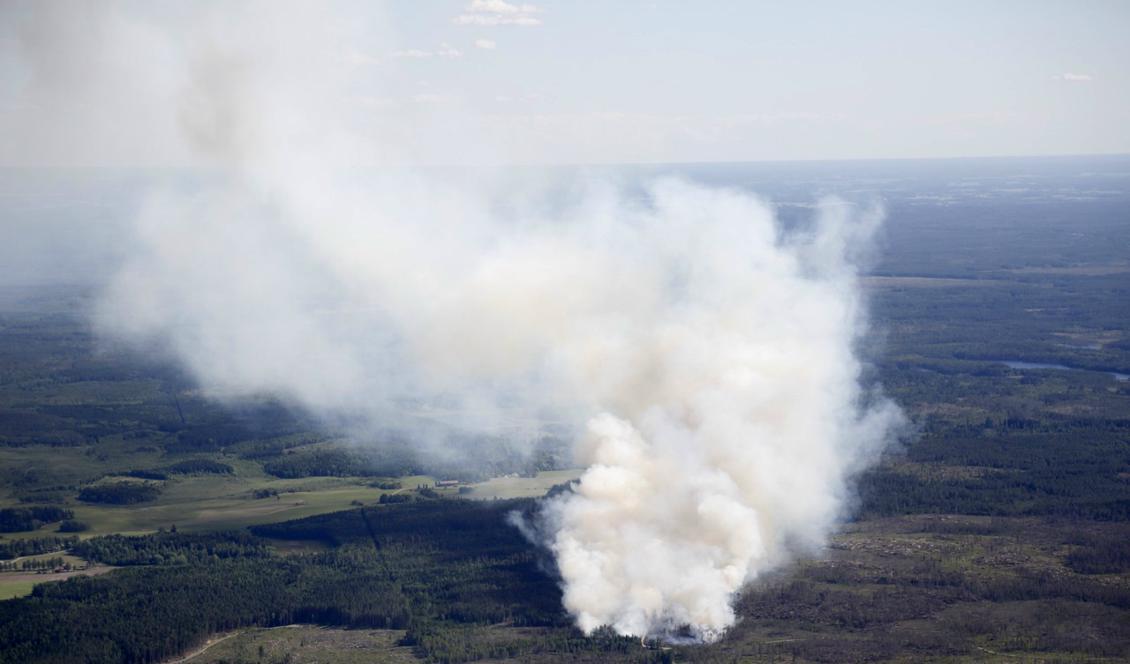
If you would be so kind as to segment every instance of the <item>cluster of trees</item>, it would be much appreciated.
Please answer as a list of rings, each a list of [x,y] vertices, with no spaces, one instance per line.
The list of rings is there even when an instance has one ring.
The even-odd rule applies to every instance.
[[[884,516],[917,513],[946,513],[1011,516],[1051,515],[1105,521],[1130,521],[1130,501],[1122,475],[1130,470],[1130,431],[1112,422],[1033,422],[1023,427],[1005,419],[980,428],[952,427],[927,433],[905,451],[904,458],[925,468],[939,469],[939,476],[924,476],[888,464],[865,474],[860,481],[862,515]],[[966,470],[946,473],[944,468],[958,468]]]
[[[58,528],[58,532],[68,533],[83,532],[89,529],[89,524],[82,521],[72,519],[68,519],[61,522]]]
[[[133,469],[121,474],[130,477],[148,480],[167,480],[171,474],[232,474],[234,470],[231,465],[209,459],[203,458],[196,458],[176,462],[163,467],[152,469]]]
[[[371,460],[358,453],[339,448],[324,448],[282,455],[263,464],[264,471],[279,478],[296,478],[312,476],[360,476],[389,475],[388,469],[380,467]],[[409,468],[410,473],[416,469]]]
[[[23,532],[36,530],[42,525],[72,518],[74,513],[67,509],[51,506],[29,506],[0,509],[0,532]]]
[[[174,474],[230,474],[235,471],[230,465],[212,460],[199,458],[197,459],[190,459],[181,461],[165,466],[161,470],[167,473]]]
[[[89,560],[117,566],[180,564],[201,564],[229,558],[265,558],[271,555],[271,550],[267,542],[244,531],[227,531],[192,534],[174,532],[164,532],[143,536],[108,535],[74,543],[71,548],[73,553]]]
[[[412,623],[401,644],[415,646],[416,650],[426,654],[428,661],[443,664],[452,664],[483,659],[507,659],[521,661],[535,656],[539,661],[557,659],[562,662],[579,660],[651,663],[672,661],[670,652],[645,650],[638,639],[620,636],[609,628],[600,628],[587,638],[574,630],[556,629],[545,630],[539,638],[508,637],[501,635],[485,638],[481,629],[476,629],[474,625],[454,626],[450,623],[423,620]]]
[[[1100,578],[1070,577],[1053,570],[1017,569],[1003,574],[954,565],[909,546],[884,556],[878,565],[843,565],[828,560],[805,566],[794,575],[747,590],[736,605],[740,615],[786,624],[811,636],[752,645],[753,650],[733,650],[733,640],[711,647],[652,649],[604,629],[584,638],[561,609],[560,591],[538,554],[504,518],[510,511],[534,509],[530,501],[479,502],[440,500],[356,509],[229,533],[190,534],[167,532],[140,537],[106,536],[72,544],[75,554],[125,568],[111,574],[37,586],[31,597],[0,603],[0,662],[155,662],[187,650],[214,633],[249,626],[274,626],[295,623],[407,630],[404,642],[427,661],[452,663],[497,658],[567,661],[608,659],[647,662],[678,660],[731,661],[736,655],[828,661],[891,658],[901,653],[975,655],[970,639],[980,634],[1010,634],[1010,628],[989,614],[967,621],[959,607],[1010,602],[1049,607],[1058,601],[1106,634],[1118,629],[1117,611],[1130,610],[1130,593]],[[1070,638],[1033,629],[1043,640],[1028,646],[1103,656],[1117,655],[1125,641]],[[1096,536],[1080,537],[1073,546],[1080,564],[1125,555],[1125,544]],[[939,523],[940,533],[989,535],[993,541],[1011,532],[1006,521]],[[273,553],[269,539],[319,540],[332,546],[323,552],[284,556]],[[891,626],[939,615],[947,616],[928,631],[898,632]],[[525,630],[497,630],[500,623]],[[744,622],[734,629],[740,643]]]
[[[476,438],[449,442],[456,449],[452,457],[475,460],[472,464],[420,459],[412,445],[401,443],[388,443],[373,447],[352,448],[337,444],[326,444],[315,447],[294,449],[272,456],[259,451],[255,458],[262,460],[265,472],[277,477],[294,478],[313,476],[338,476],[389,477],[428,474],[467,481],[479,481],[492,477],[512,473],[532,476],[539,471],[561,468],[570,462],[566,441],[548,438],[537,442],[532,452],[521,450],[504,440]]]
[[[8,560],[20,557],[54,552],[64,550],[75,544],[78,540],[77,535],[68,537],[39,537],[31,539],[17,539],[5,541],[0,541],[0,560]]]
[[[132,469],[123,473],[124,476],[147,480],[163,481],[169,478],[167,473],[160,470],[152,469]]]
[[[0,429],[5,435],[0,437],[0,446],[9,447],[25,447],[31,445],[45,445],[55,447],[73,447],[85,443],[85,437],[75,431],[72,421],[45,413],[15,408],[10,409],[4,408],[0,410]]]
[[[1123,539],[1084,537],[1075,541],[1080,545],[1067,555],[1065,562],[1068,567],[1077,573],[1086,574],[1121,574],[1130,572],[1130,541]]]
[[[61,557],[53,557],[51,558],[36,558],[10,562],[0,562],[0,571],[10,572],[11,571],[35,571],[52,570],[60,568],[69,569],[70,565]]]
[[[437,502],[366,508],[255,528],[257,533],[294,539],[320,539],[338,544],[330,551],[294,556],[272,555],[266,541],[245,533],[208,534],[161,533],[137,538],[116,536],[95,538],[75,545],[74,552],[92,559],[128,567],[105,576],[76,578],[36,587],[31,597],[0,603],[0,662],[155,662],[186,650],[216,632],[252,625],[270,626],[294,623],[405,629],[418,653],[433,662],[466,661],[500,654],[566,647],[589,651],[642,652],[634,640],[615,637],[589,642],[576,633],[561,608],[558,585],[539,569],[537,555],[503,517],[522,503]],[[465,627],[502,623],[546,628],[544,640],[502,647],[485,629],[467,633]]]
[[[238,413],[213,407],[201,402],[193,402],[190,416],[182,420],[186,409],[179,409],[178,419],[162,421],[161,430],[173,435],[173,439],[164,441],[165,450],[174,453],[191,453],[225,451],[230,447],[240,450],[253,443],[297,434],[307,430],[310,425],[291,410],[276,402],[267,402],[245,405]]]
[[[408,494],[382,494],[380,497],[378,502],[383,505],[384,504],[407,503],[413,500],[412,496]]]
[[[1124,625],[1130,594],[1103,579],[1078,577],[1044,563],[979,566],[940,551],[924,551],[909,541],[880,533],[878,540],[895,543],[878,557],[852,555],[811,562],[789,574],[746,589],[736,603],[737,614],[753,618],[754,629],[765,630],[765,624],[787,626],[790,637],[742,653],[765,661],[884,661],[948,656],[961,659],[984,657],[980,645],[1029,651],[1012,657],[1030,658],[1032,650],[1056,653],[1068,660],[1125,655],[1130,644]],[[957,523],[989,537],[961,538],[961,545],[990,554],[1016,551],[1016,535],[1032,536],[1033,521],[961,521]],[[1064,535],[1060,521],[1041,522],[1035,539]],[[701,652],[703,661],[728,661],[721,656],[736,651],[733,647]],[[740,623],[726,641],[744,643],[747,625]],[[941,521],[923,532],[962,533],[966,528],[949,528]],[[1112,528],[1107,536],[1094,540],[1087,546],[1122,541]],[[912,627],[928,620],[929,631]],[[1025,643],[1010,641],[1023,633]]]
[[[127,505],[156,500],[161,493],[159,486],[151,482],[112,482],[93,485],[83,488],[78,495],[78,499],[84,502],[123,505]]]
[[[165,446],[169,452],[178,453],[211,452],[219,451],[230,445],[241,441],[256,438],[255,433],[242,423],[226,421],[198,423],[182,427],[172,427],[177,429],[174,441],[167,442]]]
[[[168,475],[179,474],[185,475],[196,474],[231,474],[236,471],[230,465],[206,458],[186,458],[186,460],[173,463],[154,469],[136,469],[123,472],[125,477],[136,478],[142,480],[168,480]]]
[[[272,554],[268,541],[247,533],[96,538],[80,544],[72,538],[0,541],[0,559],[73,548],[91,559],[127,567],[107,576],[40,586],[30,598],[0,603],[0,661],[155,661],[186,649],[214,632],[242,626],[313,622],[327,625],[393,627],[408,630],[405,643],[432,662],[451,662],[487,658],[581,658],[612,654],[617,661],[661,659],[669,654],[605,632],[583,639],[560,610],[560,593],[533,551],[501,517],[522,503],[482,505],[426,500],[393,505],[407,496],[382,498],[384,505],[256,528],[258,536],[322,540],[333,547],[327,552],[284,557]],[[971,268],[994,271],[1044,259],[1094,258],[1102,233],[1090,233],[1086,253],[1008,218],[986,226],[984,212],[955,220],[1000,238],[1024,233],[1026,252],[999,253],[1009,243],[986,243],[930,218],[923,228],[946,229],[947,237],[909,245],[893,235],[890,270],[962,277],[991,275],[1008,281],[931,289],[881,287],[874,292],[873,310],[887,336],[878,374],[891,394],[916,415],[924,435],[910,444],[901,458],[861,478],[863,516],[905,514],[1050,515],[1064,520],[1063,531],[1103,532],[1130,518],[1125,478],[1130,471],[1130,421],[1125,410],[1130,386],[1096,374],[1013,371],[992,360],[1019,359],[1130,372],[1130,340],[1085,348],[1056,334],[1068,329],[1123,330],[1130,310],[1124,275],[1071,278],[970,273]],[[1100,576],[1130,572],[1130,548],[1124,538],[1090,535],[1056,545],[1066,569],[1039,561],[1051,571],[991,567],[991,575],[949,560],[912,560],[883,552],[880,565],[808,563],[786,580],[750,591],[739,602],[740,631],[763,619],[802,630],[806,636],[745,651],[707,647],[677,654],[705,662],[741,658],[839,661],[924,656],[977,657],[968,635],[985,645],[1115,657],[1130,652],[1124,614],[1130,607],[1124,587]],[[465,479],[558,467],[568,459],[553,440],[542,441],[531,456],[509,448],[506,440],[455,440],[464,457],[482,461],[473,468],[422,467],[405,444],[371,456],[325,441],[272,404],[255,414],[226,414],[183,393],[184,404],[162,392],[130,405],[34,406],[0,404],[1,445],[90,445],[92,463],[102,459],[99,436],[112,433],[144,439],[146,452],[218,452],[261,461],[275,476],[428,474]],[[81,338],[58,321],[40,325],[0,326],[5,382],[156,379],[171,387],[184,378],[91,356]],[[8,469],[4,481],[19,495],[44,503],[43,487],[78,481],[31,467]],[[961,521],[934,532],[947,538],[1011,539],[1002,519]],[[138,480],[163,480],[177,472],[231,472],[228,465],[212,460],[210,469],[156,468],[129,473]],[[110,487],[86,497],[133,503]],[[930,629],[900,629],[900,620],[927,619]],[[491,626],[503,623],[528,627],[527,638]],[[1101,249],[1117,259],[1122,246],[1105,240]],[[73,496],[78,487],[55,487],[54,495]],[[1123,222],[1124,205],[1111,213],[1111,223]],[[255,497],[278,495],[262,488]]]
[[[277,439],[257,439],[242,441],[225,449],[226,453],[236,453],[241,459],[256,460],[262,460],[277,457],[292,449],[312,445],[321,442],[317,437],[310,436],[298,438],[293,437]]]

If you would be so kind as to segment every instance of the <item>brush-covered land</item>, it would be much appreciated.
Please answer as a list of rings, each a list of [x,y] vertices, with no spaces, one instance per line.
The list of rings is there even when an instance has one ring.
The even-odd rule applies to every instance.
[[[828,547],[752,585],[735,601],[741,621],[713,645],[646,643],[602,631],[585,638],[563,611],[551,561],[506,523],[507,513],[537,509],[536,497],[576,476],[565,441],[547,435],[529,455],[506,438],[470,440],[447,462],[417,458],[410,440],[358,440],[269,398],[222,405],[161,359],[97,341],[82,314],[91,294],[78,288],[11,288],[0,296],[0,595],[0,652],[0,662],[69,662],[644,661],[1130,661],[1130,200],[1126,159],[851,165],[852,187],[885,192],[890,221],[865,282],[876,330],[862,348],[870,374],[909,414],[917,433],[860,477],[852,515]],[[814,189],[831,189],[832,165],[702,168],[694,176],[769,191],[789,222]]]

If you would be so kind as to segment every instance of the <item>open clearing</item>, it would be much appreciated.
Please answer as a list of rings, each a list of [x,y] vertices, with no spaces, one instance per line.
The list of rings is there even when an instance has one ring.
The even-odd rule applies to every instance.
[[[173,526],[186,531],[228,529],[282,521],[350,508],[355,502],[375,503],[383,493],[396,493],[400,490],[387,491],[369,486],[376,478],[328,477],[289,479],[236,475],[204,476],[178,478],[167,482],[161,495],[155,502],[132,505],[104,505],[71,501],[65,506],[74,511],[76,519],[89,525],[90,529],[79,534],[84,538],[108,534],[142,534]],[[48,524],[35,531],[10,534],[22,538],[58,536],[57,524]],[[435,482],[431,477],[413,476],[399,479],[405,489]],[[253,492],[259,489],[275,490],[279,495],[254,499]],[[19,505],[14,500],[0,507]]]
[[[912,276],[868,276],[861,279],[862,283],[867,287],[892,288],[908,287],[915,288],[961,287],[978,286],[996,286],[1006,282],[993,279],[982,279]]]
[[[431,486],[437,481],[433,477],[417,475],[397,479],[403,489],[383,490],[370,486],[375,478],[340,478],[264,479],[232,476],[210,477],[192,477],[171,482],[162,497],[152,504],[127,506],[74,505],[75,518],[91,524],[91,530],[83,533],[83,537],[112,533],[143,533],[173,526],[188,531],[239,528],[251,525],[278,522],[347,509],[357,503],[372,504],[378,502],[382,494],[412,492],[418,485]],[[542,471],[534,477],[501,477],[470,485],[474,490],[466,497],[484,499],[540,496],[553,486],[579,477],[581,470]],[[280,491],[278,496],[256,499],[251,496],[252,490],[264,488]],[[43,535],[56,534],[48,529],[40,529]],[[455,493],[457,489],[443,489],[441,493]]]
[[[0,600],[29,595],[36,584],[60,581],[79,575],[96,576],[112,571],[114,567],[103,565],[94,565],[85,569],[60,572],[53,572],[41,574],[36,572],[10,572],[0,573]]]
[[[534,477],[505,477],[493,478],[484,482],[472,485],[474,490],[466,497],[474,499],[501,499],[542,496],[552,487],[559,484],[577,479],[583,471],[579,469],[565,469],[567,470],[547,471],[540,472]]]
[[[1130,264],[1120,263],[1122,264],[1099,265],[1055,266],[1029,266],[1008,270],[1014,274],[1055,275],[1078,276],[1104,276],[1122,274],[1130,272]]]
[[[383,490],[370,486],[375,478],[334,478],[272,479],[223,476],[191,477],[170,482],[161,497],[152,504],[120,506],[74,504],[75,518],[90,524],[92,530],[82,533],[83,537],[113,533],[145,533],[176,525],[178,529],[187,531],[228,529],[283,521],[348,509],[357,503],[372,504],[378,502],[382,494],[410,492],[419,485],[434,486],[435,477],[417,475],[397,479],[403,489]],[[470,485],[474,490],[465,497],[477,499],[528,497],[542,496],[552,486],[578,478],[580,469],[540,472],[534,477],[501,477]],[[250,494],[256,489],[275,489],[279,495],[256,499]],[[47,526],[36,532],[41,536],[55,535],[54,526]],[[455,494],[458,489],[445,487],[440,494]]]
[[[213,640],[191,656],[169,661],[196,664],[219,662],[264,662],[286,661],[295,664],[311,663],[326,664],[354,664],[378,662],[391,664],[420,662],[410,647],[397,645],[405,633],[398,630],[332,629],[306,625],[291,625],[277,628],[247,630]]]

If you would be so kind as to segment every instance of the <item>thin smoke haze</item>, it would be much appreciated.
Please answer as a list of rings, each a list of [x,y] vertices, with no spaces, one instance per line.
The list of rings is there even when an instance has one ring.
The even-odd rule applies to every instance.
[[[213,173],[190,187],[172,179],[148,192],[136,216],[127,256],[100,293],[94,324],[105,337],[168,351],[217,399],[269,393],[327,418],[347,418],[363,430],[397,430],[417,440],[422,453],[442,454],[452,435],[507,435],[520,442],[534,439],[548,421],[576,433],[576,461],[587,469],[573,489],[545,501],[537,523],[521,524],[555,555],[568,610],[585,633],[607,624],[624,635],[669,634],[688,629],[697,639],[712,640],[734,623],[733,596],[760,575],[822,545],[851,500],[851,479],[874,459],[902,422],[898,409],[865,384],[856,348],[868,328],[856,268],[883,212],[825,200],[804,228],[783,229],[770,204],[744,192],[661,178],[638,185],[595,173],[564,181],[496,172],[460,174],[381,166],[412,152],[391,127],[372,127],[357,101],[379,92],[381,74],[349,57],[357,26],[381,25],[368,4],[291,4],[190,5],[168,10],[125,3],[84,15],[63,5],[36,3],[16,13],[29,96],[41,105],[71,91],[82,62],[80,96],[117,92],[122,110],[139,113],[145,140],[122,139],[133,149],[155,137]],[[460,133],[456,108],[427,118],[456,162],[467,150],[494,152]],[[68,120],[95,133],[108,119],[69,109]],[[143,44],[158,64],[122,60],[123,44]]]

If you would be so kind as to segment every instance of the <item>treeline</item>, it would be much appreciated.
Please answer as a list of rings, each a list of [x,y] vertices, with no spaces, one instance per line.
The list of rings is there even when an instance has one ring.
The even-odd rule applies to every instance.
[[[64,550],[75,544],[79,539],[75,536],[68,537],[46,537],[30,539],[20,539],[8,541],[0,541],[0,560],[8,560],[20,557],[54,552]]]
[[[138,479],[161,481],[166,480],[169,478],[167,473],[159,470],[151,469],[132,469],[120,474],[121,475]]]
[[[237,422],[215,422],[182,426],[166,424],[162,426],[162,430],[171,433],[175,432],[175,437],[165,442],[165,449],[171,453],[215,452],[238,442],[255,438],[255,434],[249,427]]]
[[[26,507],[4,508],[0,510],[0,532],[23,532],[36,530],[42,525],[72,518],[73,512],[67,509],[51,506],[30,506]]]
[[[367,458],[357,453],[337,448],[320,448],[315,450],[286,454],[266,462],[263,466],[264,472],[280,478],[297,478],[313,476],[388,476],[416,474],[417,469],[409,463],[393,468],[382,465],[373,459]]]
[[[160,469],[164,472],[172,474],[230,474],[235,471],[230,465],[212,460],[208,459],[190,459],[167,465]]]
[[[255,529],[292,540],[316,538],[340,543],[330,551],[294,556],[269,555],[262,540],[240,533],[197,535],[165,533],[138,538],[108,537],[81,543],[74,551],[95,560],[133,566],[98,577],[83,577],[37,586],[30,597],[0,603],[0,662],[156,662],[194,647],[211,634],[243,627],[309,623],[333,626],[405,629],[417,654],[431,662],[469,661],[489,657],[558,653],[567,660],[575,653],[616,653],[618,659],[652,660],[659,655],[641,649],[636,640],[607,635],[584,640],[561,609],[558,585],[539,568],[537,554],[505,520],[506,513],[525,504],[519,502],[473,503],[440,501],[354,510]],[[523,641],[501,641],[489,626],[501,623],[540,628],[544,636]],[[158,565],[133,565],[158,558]]]
[[[70,565],[61,557],[54,557],[50,558],[38,558],[23,560],[16,562],[12,562],[0,561],[0,571],[8,572],[17,571],[40,571],[61,569],[69,569]]]
[[[860,512],[863,517],[943,513],[1000,516],[1054,516],[1105,521],[1130,521],[1130,499],[1104,491],[1083,477],[1058,470],[1032,471],[1021,474],[987,474],[980,477],[956,478],[926,478],[881,467],[862,476],[859,483]]]
[[[572,661],[576,658],[593,661],[640,662],[671,662],[669,653],[643,650],[637,638],[619,636],[610,628],[600,628],[587,638],[574,630],[560,629],[550,631],[539,639],[533,639],[516,635],[508,638],[502,633],[486,638],[474,625],[458,626],[438,621],[418,621],[409,627],[401,644],[415,646],[418,652],[426,653],[428,661],[447,664],[485,659],[508,659],[520,661],[530,657],[557,655],[561,661]]]
[[[886,464],[860,477],[861,512],[865,517],[920,513],[945,513],[1006,516],[1057,516],[1105,521],[1130,521],[1130,498],[1120,474],[1130,472],[1130,439],[1116,428],[1060,426],[1059,431],[1032,433],[1027,427],[1008,434],[1000,426],[1008,427],[1008,422],[999,424],[993,435],[953,434],[927,434],[904,452],[906,460],[922,465],[916,470]],[[937,476],[929,475],[928,470],[937,469]],[[964,470],[946,471],[946,467]]]
[[[619,637],[605,629],[583,638],[562,610],[558,583],[544,572],[539,556],[505,520],[508,513],[533,507],[530,501],[477,502],[444,500],[357,509],[253,528],[254,532],[191,534],[168,532],[140,537],[106,536],[75,544],[74,552],[92,560],[126,566],[110,575],[39,585],[30,597],[0,603],[0,662],[155,662],[184,652],[214,633],[252,626],[268,627],[295,623],[406,630],[405,644],[426,661],[450,663],[492,658],[547,661],[683,661],[732,661],[738,653],[729,637],[718,645],[668,650],[642,648],[638,640]],[[1003,573],[960,565],[910,547],[894,551],[878,564],[837,564],[836,559],[818,561],[789,576],[747,590],[736,605],[740,616],[756,616],[756,622],[778,621],[811,636],[775,641],[741,653],[771,660],[792,656],[808,661],[872,660],[917,655],[977,656],[972,644],[977,634],[1015,634],[995,613],[956,622],[951,607],[1031,601],[1100,626],[1102,635],[1116,634],[1117,625],[1093,622],[1130,608],[1130,593],[1104,580],[1022,567]],[[1070,631],[1048,633],[1029,623],[1023,635],[1038,639],[1024,648],[1117,657],[1127,639],[1075,638]],[[1064,540],[1073,547],[1068,567],[1093,565],[1126,557],[1118,539],[1084,534]],[[333,545],[329,551],[290,556],[273,555],[268,541],[274,537],[290,540],[317,539]],[[932,524],[947,533],[1006,534],[1024,524],[982,521]],[[932,620],[943,615],[932,630],[896,631],[891,628],[915,619]]]
[[[270,402],[244,406],[239,412],[210,409],[203,419],[197,415],[190,417],[188,422],[168,421],[162,423],[161,430],[174,435],[173,439],[165,442],[165,448],[172,453],[215,452],[232,446],[245,445],[250,441],[263,440],[299,434],[307,430],[308,426],[293,411],[278,403]],[[199,410],[202,404],[194,404],[194,410]]]
[[[391,504],[411,502],[413,499],[411,495],[407,494],[382,494],[378,500],[379,504]]]
[[[161,481],[168,480],[170,475],[177,474],[231,474],[235,471],[230,465],[209,459],[188,459],[154,469],[132,469],[121,474],[126,476],[140,479]]]
[[[1003,650],[1020,649],[1020,654],[1007,653],[1019,661],[1041,661],[1032,651],[1046,652],[1052,660],[1075,661],[1093,658],[1124,657],[1130,642],[1124,628],[1124,611],[1130,597],[1125,590],[1094,581],[1079,582],[1056,573],[1035,573],[1023,570],[1015,574],[962,575],[949,572],[949,581],[935,586],[908,574],[895,574],[867,592],[859,592],[857,583],[876,582],[853,578],[853,571],[842,567],[830,571],[843,573],[843,578],[819,578],[819,572],[744,591],[735,608],[740,615],[756,617],[757,623],[787,624],[796,638],[769,641],[761,648],[760,639],[751,639],[754,649],[741,648],[751,661],[917,661],[941,657],[963,661],[983,659],[985,651],[978,646],[991,636]],[[679,652],[689,660],[711,662],[732,662],[733,648],[721,646]],[[907,621],[924,621],[932,625],[930,630],[900,629]]]
[[[242,441],[226,449],[225,452],[237,454],[241,459],[256,460],[261,460],[279,456],[292,449],[316,444],[323,441],[313,437],[306,438],[291,438]]]
[[[143,536],[109,535],[75,543],[71,548],[74,554],[89,560],[116,566],[199,564],[232,558],[264,558],[271,555],[271,550],[267,542],[244,531],[230,531],[193,534],[166,532]]]
[[[532,476],[539,471],[559,469],[567,466],[571,459],[566,441],[548,437],[534,443],[533,449],[529,450],[505,440],[490,438],[471,438],[448,441],[453,457],[464,460],[459,463],[420,459],[412,445],[394,442],[373,446],[350,447],[334,444],[308,448],[291,449],[272,457],[261,450],[253,458],[264,459],[264,472],[281,478],[297,478],[315,476],[396,477],[423,474],[465,481],[478,481],[511,473]]]
[[[1072,570],[1081,574],[1122,574],[1130,571],[1130,541],[1123,539],[1097,538],[1091,537],[1079,537],[1073,543],[1079,545],[1070,553],[1066,556],[1065,563]]]
[[[89,529],[89,524],[85,522],[72,519],[68,519],[61,522],[58,528],[58,532],[70,533],[77,532],[83,532]]]
[[[160,489],[156,484],[149,482],[113,482],[93,485],[83,488],[78,495],[78,499],[84,502],[120,505],[128,505],[155,500],[160,494]]]

